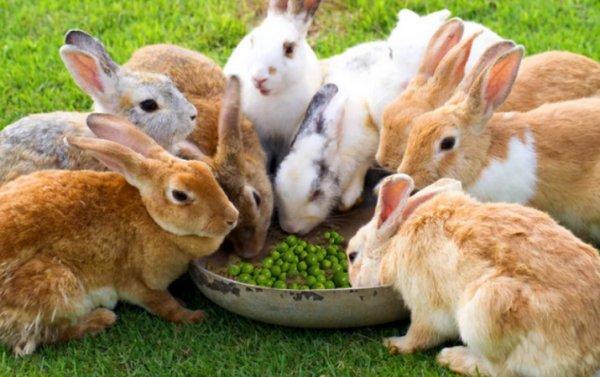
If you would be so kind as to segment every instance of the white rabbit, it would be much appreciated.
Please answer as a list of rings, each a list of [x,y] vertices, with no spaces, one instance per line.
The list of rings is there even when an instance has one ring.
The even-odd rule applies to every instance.
[[[280,224],[284,230],[294,233],[306,233],[323,221],[337,205],[343,210],[351,209],[361,197],[366,173],[374,163],[379,139],[379,133],[384,110],[406,87],[404,66],[397,67],[392,54],[386,54],[382,44],[370,43],[370,47],[356,47],[345,53],[350,57],[344,65],[342,57],[335,57],[330,60],[326,82],[335,84],[343,101],[335,101],[331,109],[318,98],[316,102],[321,104],[319,116],[315,116],[314,109],[309,111],[296,137],[290,153],[281,164],[276,176],[275,187],[278,202]],[[444,39],[445,34],[440,34],[441,43],[432,43],[433,59],[424,59],[421,64],[450,65],[464,73],[465,61],[459,58],[442,60],[451,48],[459,42],[460,38]],[[471,44],[466,42],[477,36],[479,30],[467,34],[464,43],[456,47],[465,59],[473,59]],[[429,24],[438,26],[431,32],[432,36],[444,22],[439,15],[428,20]],[[475,39],[474,45],[483,34],[494,35],[491,31],[484,32]],[[426,41],[421,53],[423,55],[430,41]],[[315,148],[315,139],[319,139],[320,148]],[[489,37],[485,41],[492,41],[497,39]],[[472,24],[471,29],[475,29],[476,25]]]
[[[321,0],[289,0],[270,0],[267,17],[261,24],[245,36],[233,52],[224,68],[225,75],[238,75],[243,82],[242,103],[243,112],[254,125],[269,156],[281,156],[286,153],[291,139],[294,135],[310,100],[322,84],[321,67],[316,55],[306,40],[307,33]]]

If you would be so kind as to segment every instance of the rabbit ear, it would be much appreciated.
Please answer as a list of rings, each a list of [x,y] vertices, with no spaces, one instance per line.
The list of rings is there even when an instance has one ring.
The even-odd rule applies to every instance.
[[[385,179],[379,186],[378,200],[375,212],[375,224],[378,237],[386,239],[392,236],[398,229],[401,222],[402,215],[402,211],[410,195],[414,188],[414,183],[411,177],[403,174],[395,174]]]
[[[60,54],[63,61],[80,88],[96,100],[101,101],[108,101],[116,90],[118,66],[108,55],[103,45],[97,40],[85,32],[78,30],[71,30],[66,34],[65,41],[65,45],[61,47]]]
[[[171,158],[167,151],[166,151],[150,137],[136,127],[126,119],[118,116],[107,114],[100,114],[96,113],[88,116],[86,121],[89,128],[98,138],[114,142],[130,148],[134,151],[148,158],[162,159]]]
[[[84,137],[75,137],[69,136],[64,139],[68,145],[79,148],[89,153],[111,170],[124,176],[127,181],[132,185],[139,188],[147,176],[149,171],[144,165],[145,160],[143,156],[132,150],[124,146],[114,142],[100,139]]]
[[[463,21],[457,18],[453,18],[440,27],[431,38],[420,66],[418,73],[429,77],[433,76],[439,64],[449,51],[460,42],[464,31],[464,26]]]
[[[271,0],[269,1],[269,5],[268,12],[270,13],[277,14],[281,14],[286,12],[288,7],[288,0]]]
[[[302,16],[305,23],[310,22],[314,16],[322,0],[290,0],[291,2],[289,9],[290,13],[295,16]]]
[[[479,59],[475,65],[462,81],[457,89],[463,93],[467,93],[476,79],[480,76],[484,69],[488,67],[493,62],[501,55],[507,52],[516,46],[513,41],[504,40],[506,41],[501,41],[489,47]]]
[[[323,124],[324,120],[323,114],[332,100],[338,92],[338,87],[334,84],[326,84],[314,95],[309,105],[303,120],[298,129],[291,145],[293,146],[297,141],[311,134],[318,133],[322,134],[324,130]]]
[[[241,84],[238,76],[231,76],[228,81],[222,103],[218,126],[219,140],[214,161],[216,173],[219,177],[219,182],[223,185],[232,188],[243,189],[243,178],[244,166],[242,132],[241,125],[242,121],[241,108]]]
[[[414,195],[410,196],[414,188],[414,183],[411,177],[404,174],[395,174],[385,179],[379,189],[379,196],[375,214],[377,233],[380,238],[387,239],[397,232],[401,224],[405,222],[414,212],[419,206],[441,193],[451,191],[462,191],[462,184],[458,181],[451,179],[444,178],[425,188]]]
[[[517,46],[504,53],[492,64],[485,69],[474,82],[470,88],[467,100],[467,105],[469,113],[476,115],[482,118],[489,118],[498,107],[502,105],[510,93],[516,79],[523,56],[524,50],[522,46]]]
[[[483,30],[477,32],[466,38],[450,50],[446,56],[444,57],[435,71],[433,79],[436,83],[435,87],[445,89],[451,95],[464,78],[466,64],[470,56],[473,43],[476,38],[481,34]]]

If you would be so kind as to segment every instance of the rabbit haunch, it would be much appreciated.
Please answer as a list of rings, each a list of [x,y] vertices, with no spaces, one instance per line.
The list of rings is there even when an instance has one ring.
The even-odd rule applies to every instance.
[[[411,311],[411,325],[405,336],[386,339],[385,343],[392,353],[406,354],[435,347],[449,340],[461,339],[466,346],[445,348],[438,354],[438,362],[459,373],[472,376],[485,375],[588,376],[600,368],[600,330],[596,324],[600,303],[600,257],[595,250],[540,211],[515,204],[479,202],[462,192],[460,182],[450,179],[442,179],[411,196],[414,186],[411,177],[398,174],[387,178],[381,184],[375,217],[349,242],[350,275],[354,286],[393,285]]]
[[[149,137],[121,118],[103,114],[93,114],[88,119],[89,126],[99,138],[67,137],[69,144],[85,150],[115,172],[74,171],[49,170],[25,175],[0,187],[0,341],[10,346],[16,355],[33,353],[38,345],[66,341],[101,331],[114,323],[117,317],[111,310],[96,308],[102,306],[112,308],[118,299],[138,305],[167,320],[177,322],[197,322],[203,318],[202,311],[190,311],[182,307],[167,291],[169,284],[186,271],[190,261],[214,253],[237,222],[238,213],[216,181],[208,165],[202,162],[181,160],[172,156]]]

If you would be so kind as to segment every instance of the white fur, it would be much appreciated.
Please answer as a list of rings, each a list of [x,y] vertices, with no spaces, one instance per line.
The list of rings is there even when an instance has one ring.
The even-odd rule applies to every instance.
[[[109,309],[113,309],[116,305],[118,300],[118,296],[116,291],[114,288],[107,287],[101,288],[88,292],[86,299],[86,305],[90,310],[101,306]]]
[[[493,159],[489,164],[482,172],[477,180],[472,186],[467,188],[468,192],[480,200],[484,201],[503,202],[510,202],[522,204],[528,203],[534,195],[536,190],[537,176],[537,158],[534,140],[531,132],[526,132],[524,143],[520,138],[515,136],[510,139],[508,146],[508,154],[505,160]]]

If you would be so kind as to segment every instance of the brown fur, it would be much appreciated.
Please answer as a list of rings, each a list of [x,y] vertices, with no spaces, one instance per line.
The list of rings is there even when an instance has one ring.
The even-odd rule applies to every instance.
[[[527,113],[499,113],[490,118],[492,109],[501,105],[501,101],[495,105],[483,103],[484,99],[480,96],[486,77],[496,77],[499,82],[490,84],[495,88],[509,82],[511,73],[502,65],[498,65],[496,71],[489,67],[487,76],[483,74],[471,89],[471,94],[463,96],[463,102],[450,103],[416,119],[412,128],[405,156],[399,170],[413,177],[418,188],[424,187],[442,177],[450,177],[460,180],[466,187],[470,187],[477,182],[483,170],[494,160],[502,160],[507,157],[509,140],[514,136],[523,142],[528,131],[533,136],[537,161],[535,191],[527,204],[548,212],[580,236],[589,240],[597,240],[600,236],[598,229],[600,222],[600,199],[597,188],[600,183],[599,155],[597,146],[600,140],[600,98],[589,98],[544,105]],[[457,148],[439,155],[436,149],[442,139],[450,135],[458,135],[459,143]]]
[[[172,45],[155,45],[145,47],[135,52],[126,67],[168,75],[198,110],[197,126],[188,139],[210,158],[215,158],[219,147],[226,149],[231,155],[238,156],[238,161],[229,166],[220,165],[216,172],[219,181],[232,201],[240,211],[239,225],[227,239],[232,242],[235,252],[244,257],[252,257],[262,250],[270,223],[273,207],[273,196],[271,184],[266,171],[266,157],[253,126],[249,121],[243,118],[241,127],[242,145],[238,145],[231,140],[220,140],[219,119],[221,113],[232,104],[223,103],[222,97],[225,90],[225,78],[220,67],[210,59],[198,53]],[[261,205],[257,209],[253,194],[253,189],[261,197]],[[219,172],[219,168],[228,170]]]
[[[526,111],[534,109],[546,103],[551,103],[592,96],[600,94],[600,64],[584,56],[567,52],[551,51],[529,57],[524,60],[511,93],[499,111]],[[400,166],[412,125],[415,118],[442,105],[445,101],[449,100],[457,84],[448,85],[448,82],[436,82],[432,79],[427,80],[423,77],[417,76],[402,95],[385,110],[377,159],[379,165],[393,172]],[[464,80],[459,89],[468,90],[470,82],[474,81],[487,65],[480,62]],[[481,58],[488,63],[494,62],[490,58],[499,55],[490,53],[489,49]],[[507,42],[502,42],[490,47],[490,50],[498,48]]]
[[[100,331],[114,323],[117,317],[109,310],[96,308],[103,305],[111,309],[118,299],[143,307],[167,320],[179,322],[196,322],[204,316],[200,311],[192,312],[182,307],[167,291],[169,284],[186,271],[190,261],[214,252],[237,219],[237,212],[217,183],[206,164],[194,161],[188,162],[174,158],[155,144],[145,144],[147,136],[143,135],[141,139],[128,141],[139,147],[136,152],[109,141],[85,138],[70,138],[70,142],[91,152],[110,167],[124,172],[127,181],[118,173],[83,171],[44,171],[21,177],[0,187],[0,315],[0,340],[11,347],[17,355],[30,354],[38,345],[74,339]],[[120,136],[123,125],[103,116],[96,116],[93,121]],[[196,198],[184,205],[174,203],[167,196],[173,187]],[[142,150],[155,158],[141,156]],[[139,132],[130,124],[133,133]]]
[[[579,240],[544,213],[533,209],[511,204],[482,204],[461,193],[446,193],[422,204],[402,226],[398,234],[384,246],[381,280],[394,282],[412,313],[412,321],[406,337],[387,339],[386,344],[394,353],[410,353],[435,346],[460,335],[466,346],[444,349],[437,359],[457,372],[474,376],[480,374],[494,376],[523,375],[556,376],[590,376],[600,368],[600,328],[596,325],[600,308],[600,258],[593,248]]]

